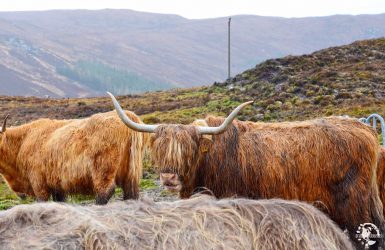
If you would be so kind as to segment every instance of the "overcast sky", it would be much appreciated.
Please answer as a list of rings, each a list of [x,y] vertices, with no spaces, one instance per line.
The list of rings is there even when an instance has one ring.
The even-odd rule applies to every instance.
[[[48,10],[51,9],[103,9],[107,8],[116,9],[131,9],[141,11],[160,13],[168,13],[177,14],[189,18],[205,18],[227,16],[241,14],[250,14],[268,16],[297,17],[314,16],[321,16],[337,14],[370,14],[385,13],[385,0],[0,0],[0,11]]]

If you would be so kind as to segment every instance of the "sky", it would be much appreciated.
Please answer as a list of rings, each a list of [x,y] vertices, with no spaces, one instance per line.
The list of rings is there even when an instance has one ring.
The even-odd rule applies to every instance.
[[[236,15],[241,14],[249,14],[265,16],[299,17],[314,16],[324,16],[338,14],[372,14],[385,13],[385,0],[0,0],[0,11],[15,11],[38,10],[65,9],[128,9],[149,12],[172,14],[177,14],[190,19],[210,18]]]

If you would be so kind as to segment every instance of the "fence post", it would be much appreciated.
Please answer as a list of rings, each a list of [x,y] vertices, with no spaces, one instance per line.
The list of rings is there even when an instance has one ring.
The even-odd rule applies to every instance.
[[[372,114],[365,118],[360,118],[359,121],[364,123],[368,125],[373,127],[376,131],[377,127],[377,119],[380,123],[381,127],[382,140],[382,144],[385,148],[385,122],[383,117],[377,114]],[[371,125],[371,120],[373,121]]]

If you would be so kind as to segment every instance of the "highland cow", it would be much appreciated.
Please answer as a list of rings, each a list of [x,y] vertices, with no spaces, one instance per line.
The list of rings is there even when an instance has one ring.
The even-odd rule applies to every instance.
[[[139,201],[115,202],[102,207],[98,206],[80,206],[54,203],[25,205],[19,205],[7,211],[0,212],[0,245],[6,249],[272,249],[353,249],[347,237],[329,218],[312,206],[301,202],[278,200],[262,200],[232,199],[216,200],[209,196],[201,195],[191,199],[172,202],[155,202],[147,200]]]
[[[186,198],[202,188],[210,189],[217,198],[235,196],[262,199],[272,198],[293,199],[319,204],[342,229],[347,228],[352,237],[360,223],[372,223],[382,228],[384,223],[382,203],[379,197],[376,178],[378,149],[377,135],[373,129],[355,119],[336,117],[299,122],[269,123],[259,123],[232,121],[237,113],[246,103],[240,106],[225,119],[213,117],[209,117],[204,120],[199,120],[191,125],[156,125],[136,124],[125,115],[116,99],[111,95],[115,107],[121,119],[126,125],[138,131],[153,133],[150,142],[154,164],[160,170],[162,183],[167,189],[179,191],[181,198]]]
[[[11,189],[20,195],[31,195],[41,201],[46,201],[52,196],[53,201],[64,201],[67,194],[79,194],[96,195],[96,204],[106,204],[114,191],[116,185],[123,187],[123,199],[138,198],[139,190],[139,182],[142,171],[142,159],[145,135],[131,130],[122,124],[115,112],[109,112],[94,115],[86,119],[61,120],[41,119],[21,126],[6,128],[6,121],[1,129],[0,140],[0,171]],[[138,123],[142,122],[137,116],[130,112],[124,113]]]

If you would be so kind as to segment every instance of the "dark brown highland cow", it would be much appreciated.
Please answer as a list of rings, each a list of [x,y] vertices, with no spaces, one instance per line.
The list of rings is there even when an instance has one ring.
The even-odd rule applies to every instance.
[[[142,170],[142,159],[144,143],[144,134],[133,131],[122,124],[115,112],[109,112],[95,115],[88,118],[72,120],[58,120],[42,119],[17,127],[6,128],[5,122],[1,130],[0,139],[0,172],[4,177],[11,189],[17,193],[31,195],[42,201],[47,201],[51,194],[54,201],[65,201],[65,194],[95,194],[97,204],[106,204],[114,191],[116,185],[122,187],[124,199],[133,198],[138,198],[139,192],[139,182]],[[137,116],[130,112],[125,112],[127,116],[139,123],[141,122]]]
[[[312,206],[301,202],[280,200],[262,200],[232,199],[216,200],[209,196],[201,195],[188,200],[181,200],[174,202],[154,202],[146,200],[140,201],[114,202],[103,206],[78,206],[65,204],[51,203],[27,205],[19,205],[7,211],[0,212],[0,245],[2,249],[155,249],[264,249],[268,250],[287,249],[338,249],[351,250],[352,246],[347,237],[329,218]]]
[[[381,201],[379,197],[376,177],[378,150],[377,134],[373,129],[355,119],[336,117],[299,122],[271,123],[258,123],[235,121],[231,123],[237,113],[244,105],[239,106],[227,119],[209,117],[191,125],[152,125],[136,124],[126,117],[115,98],[111,95],[118,114],[126,125],[138,131],[153,133],[150,144],[153,159],[161,174],[161,181],[166,188],[179,191],[182,198],[187,198],[202,187],[209,189],[219,198],[234,196],[247,197],[257,199],[275,198],[294,199],[321,204],[324,209],[341,228],[348,229],[352,237],[360,223],[372,223],[382,228],[384,221]]]

